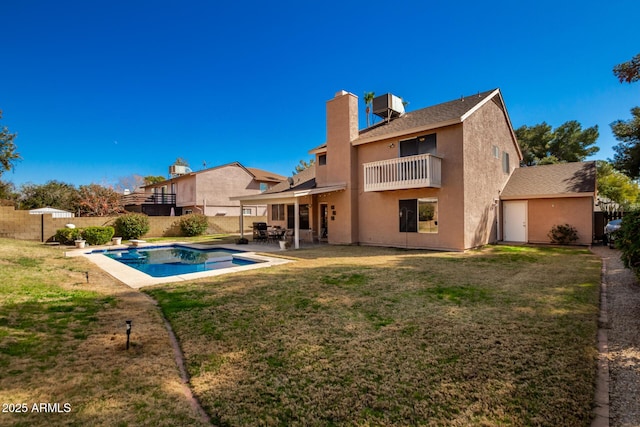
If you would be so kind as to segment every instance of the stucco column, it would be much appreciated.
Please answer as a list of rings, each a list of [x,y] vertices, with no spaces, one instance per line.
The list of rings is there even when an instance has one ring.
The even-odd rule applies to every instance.
[[[299,234],[300,236],[299,229],[300,224],[299,217],[299,200],[296,196],[294,206],[294,244],[295,249],[299,249]]]
[[[244,238],[244,221],[243,208],[243,204],[244,203],[240,202],[240,217],[239,221],[240,225],[240,237],[243,238]]]

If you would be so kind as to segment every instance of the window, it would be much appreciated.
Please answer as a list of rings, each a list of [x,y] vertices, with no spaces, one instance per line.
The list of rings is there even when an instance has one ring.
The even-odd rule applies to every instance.
[[[400,223],[399,232],[417,232],[417,199],[410,199],[408,200],[399,200],[399,217]]]
[[[273,204],[275,205],[271,205],[271,220],[274,221],[284,221],[285,217],[284,208],[284,204]]]
[[[258,185],[261,187],[259,187],[261,192],[262,192],[266,191],[269,187],[267,183],[262,182]]]
[[[494,145],[492,147],[492,153],[494,158],[499,159],[500,157],[500,151],[498,146]]]
[[[322,154],[318,155],[318,165],[321,166],[326,165],[326,154]]]
[[[505,152],[503,152],[502,161],[503,172],[508,174],[510,171],[509,158],[509,154]]]
[[[437,198],[428,198],[426,199],[418,199],[418,232],[423,233],[438,233],[438,213]]]
[[[436,134],[429,134],[406,140],[400,141],[400,157],[412,156],[422,154],[436,154],[437,145],[436,144]]]
[[[434,233],[438,233],[438,205],[437,198],[426,198],[424,199],[411,199],[399,201],[399,232],[405,232]]]
[[[243,208],[243,212],[242,212],[244,216],[251,216],[252,214],[252,209],[250,208]]]
[[[310,229],[309,216],[309,205],[299,205],[299,229]],[[294,217],[295,205],[287,205],[287,228],[292,229],[294,228]]]

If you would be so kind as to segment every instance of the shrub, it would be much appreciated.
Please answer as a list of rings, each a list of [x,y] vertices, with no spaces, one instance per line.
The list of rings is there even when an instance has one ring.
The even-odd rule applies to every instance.
[[[578,234],[576,228],[568,224],[562,225],[554,225],[548,235],[552,243],[561,244],[569,244],[577,240],[578,240]]]
[[[640,273],[640,211],[631,211],[633,212],[626,213],[622,220],[621,227],[615,234],[615,244],[617,248],[621,250],[621,257],[625,267],[633,269],[637,274]]]
[[[115,221],[115,230],[119,236],[126,240],[138,239],[148,232],[150,228],[148,216],[140,213],[129,213],[118,217]]]
[[[179,224],[182,231],[185,236],[195,236],[203,234],[207,231],[209,225],[207,216],[200,214],[191,214],[184,216],[179,220]]]
[[[88,227],[82,230],[82,235],[83,237],[89,245],[103,245],[109,242],[114,235],[115,231],[113,227],[109,226],[100,227],[98,226],[94,226],[92,227]]]
[[[54,239],[62,244],[69,245],[74,244],[74,241],[81,238],[81,230],[77,228],[63,228],[57,230]]]

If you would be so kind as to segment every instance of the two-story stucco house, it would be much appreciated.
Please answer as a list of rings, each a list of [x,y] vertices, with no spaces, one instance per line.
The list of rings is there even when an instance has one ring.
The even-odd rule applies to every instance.
[[[286,181],[286,177],[259,169],[246,167],[238,162],[234,162],[195,172],[188,171],[161,182],[145,186],[142,199],[138,193],[133,195],[140,202],[127,206],[127,210],[135,210],[144,212],[150,215],[168,215],[171,208],[176,215],[192,213],[200,213],[209,216],[239,216],[243,215],[254,216],[266,216],[266,204],[246,204],[241,207],[239,202],[230,200],[230,195],[257,195],[262,193],[282,181]]]
[[[358,98],[353,94],[343,91],[327,102],[327,142],[311,151],[316,157],[316,165],[256,197],[236,197],[242,204],[269,203],[269,223],[297,230],[295,241],[309,234],[336,244],[376,245],[447,250],[463,250],[502,240],[501,194],[522,157],[500,90],[495,89],[406,113],[396,98],[388,94],[374,101],[373,110],[384,119],[380,122],[362,130],[358,130]]]

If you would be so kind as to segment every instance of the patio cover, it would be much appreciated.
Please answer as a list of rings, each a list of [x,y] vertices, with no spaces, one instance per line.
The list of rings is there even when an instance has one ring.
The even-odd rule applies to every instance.
[[[299,226],[299,198],[311,195],[327,193],[346,190],[346,183],[328,186],[309,188],[302,188],[296,189],[295,187],[289,190],[270,193],[265,193],[257,195],[232,197],[229,199],[240,201],[241,207],[241,212],[243,204],[268,204],[281,203],[285,204],[290,203],[294,203],[294,247],[298,250],[300,233]],[[244,216],[240,215],[240,222],[241,237],[244,237]]]
[[[42,208],[29,210],[30,214],[38,215],[51,214],[53,218],[70,218],[74,217],[74,213],[63,210],[49,207]]]

